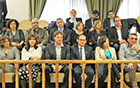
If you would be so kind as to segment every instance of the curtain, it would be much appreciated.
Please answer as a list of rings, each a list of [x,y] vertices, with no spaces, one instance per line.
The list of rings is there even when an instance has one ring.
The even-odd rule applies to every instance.
[[[107,16],[107,12],[110,10],[113,10],[115,12],[115,16],[117,13],[121,3],[123,0],[85,0],[87,7],[89,15],[90,17],[91,15],[93,10],[98,10],[100,14],[99,17],[100,20],[104,20]]]
[[[75,9],[77,13],[76,17],[81,17],[83,22],[84,23],[86,19],[90,18],[89,17],[86,5],[85,0],[47,0],[47,1],[42,14],[40,18],[40,20],[45,20],[50,23],[52,21],[56,21],[57,18],[62,18],[64,22],[66,22],[66,18],[72,17],[70,15],[70,11],[73,9]]]
[[[29,20],[33,19],[34,18],[38,18],[39,19],[45,6],[47,0],[29,0]]]

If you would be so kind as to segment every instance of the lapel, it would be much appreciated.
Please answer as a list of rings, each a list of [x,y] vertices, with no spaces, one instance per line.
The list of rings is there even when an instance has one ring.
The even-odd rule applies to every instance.
[[[122,36],[126,33],[123,33],[123,32],[122,28],[123,29],[121,25],[121,34],[123,40],[124,37]]]
[[[86,45],[84,46],[85,52],[85,61],[87,58],[87,52],[88,54],[87,50]]]
[[[56,59],[56,52],[55,45],[56,44],[52,43],[52,47],[49,48],[53,48],[50,50],[52,50],[53,56],[54,58],[51,59]]]
[[[43,34],[40,29],[39,27],[38,29],[38,36],[40,40],[41,38],[42,33]]]
[[[115,34],[116,32],[115,36],[116,34],[118,39],[118,36],[117,29],[114,25],[115,29]]]
[[[104,59],[102,60],[106,60],[105,54],[103,49],[101,47],[100,49],[102,58]]]
[[[77,51],[76,54],[78,60],[79,57],[79,52],[78,43],[75,48],[75,51]]]
[[[64,55],[65,51],[64,47],[65,47],[66,46],[62,47],[61,48],[61,60],[65,54]],[[63,45],[64,45],[64,44],[63,43]]]
[[[31,31],[31,35],[34,35],[34,29],[32,27]]]

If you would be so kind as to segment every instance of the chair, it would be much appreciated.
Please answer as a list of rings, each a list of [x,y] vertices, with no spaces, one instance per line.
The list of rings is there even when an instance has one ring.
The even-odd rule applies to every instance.
[[[44,20],[40,20],[39,23],[39,27],[44,28],[44,27],[48,27],[49,23],[48,22]]]

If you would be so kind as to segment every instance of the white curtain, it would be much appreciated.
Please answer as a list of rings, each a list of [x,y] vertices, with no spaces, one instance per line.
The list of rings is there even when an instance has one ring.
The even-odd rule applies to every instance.
[[[66,18],[70,17],[70,12],[73,8],[74,9],[77,11],[77,16],[75,17],[81,17],[83,21],[84,24],[85,22],[85,20],[89,18],[87,9],[86,5],[85,0],[47,0],[46,5],[43,12],[41,17],[40,20],[45,20],[49,22],[50,23],[52,21],[56,21],[57,18],[61,18],[65,21],[63,22],[66,22]]]
[[[136,17],[140,16],[140,0],[123,0],[123,1],[121,5],[117,15],[122,19],[131,18],[138,18]]]

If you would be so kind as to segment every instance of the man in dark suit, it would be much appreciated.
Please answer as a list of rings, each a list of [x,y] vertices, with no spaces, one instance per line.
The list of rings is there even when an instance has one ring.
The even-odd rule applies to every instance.
[[[63,32],[64,33],[63,42],[64,43],[68,44],[70,41],[70,35],[71,31],[67,28],[64,26],[64,23],[62,19],[60,18],[58,18],[56,22],[57,27],[56,27],[52,29],[51,29],[49,37],[49,43],[55,42],[54,41],[54,33],[57,31]]]
[[[3,21],[5,18],[7,14],[7,8],[6,1],[4,0],[0,0],[0,35],[3,31]]]
[[[80,34],[77,40],[78,44],[71,46],[71,59],[74,60],[95,60],[94,55],[92,49],[93,48],[87,45],[86,46],[87,39],[86,41],[86,36],[82,34],[81,36]],[[87,76],[86,80],[85,81],[85,88],[88,88],[90,85],[93,79],[94,73],[93,66],[91,64],[87,64],[85,69],[85,73]],[[75,80],[78,86],[78,88],[81,88],[81,79],[82,69],[81,64],[74,64],[73,68]]]
[[[126,43],[129,33],[129,32],[128,28],[127,28],[123,26],[121,26],[121,21],[119,17],[117,16],[116,15],[113,19],[113,22],[115,26],[114,26],[110,28],[109,28],[108,32],[108,36],[110,41],[110,44],[115,48],[116,52],[119,51],[119,48],[121,44]]]
[[[55,42],[54,43],[50,43],[48,46],[47,44],[45,56],[46,60],[69,60],[70,58],[70,46],[65,44],[63,44],[63,38],[64,34],[62,32],[58,31],[57,30],[54,34],[54,38]],[[65,74],[65,75],[63,79],[63,83],[61,88],[67,88],[68,84],[68,80],[69,70],[67,64],[60,64],[59,63],[58,72],[64,72]],[[47,65],[46,66],[45,71],[46,83],[46,87],[44,88],[50,88],[50,77],[49,73],[52,72],[56,72],[56,69],[55,64],[49,64]]]
[[[107,17],[104,21],[103,28],[107,30],[111,27],[114,26],[113,20],[114,16],[114,12],[112,10],[108,11],[107,15],[108,13],[108,19]]]
[[[100,20],[97,18],[99,14],[100,13],[96,10],[95,9],[92,13],[90,18],[85,21],[85,30],[86,28],[89,32],[90,30],[93,26],[96,20]]]
[[[81,21],[82,23],[82,18],[76,18],[77,12],[76,14],[76,10],[72,9],[70,13],[71,17],[66,19],[66,27],[72,30],[72,29],[76,31],[75,26],[78,21]]]

